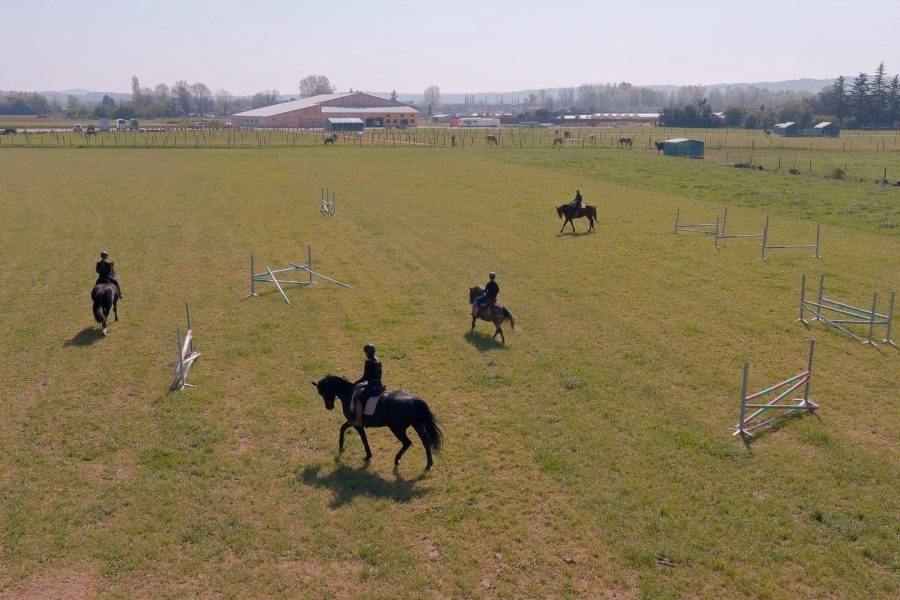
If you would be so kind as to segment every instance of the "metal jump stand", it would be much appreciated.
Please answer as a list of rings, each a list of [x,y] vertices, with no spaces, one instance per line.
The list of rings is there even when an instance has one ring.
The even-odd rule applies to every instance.
[[[330,197],[328,188],[323,188],[321,191],[321,212],[327,216],[335,216],[335,192],[331,190]]]
[[[817,223],[816,240],[814,244],[775,245],[768,245],[768,229],[769,219],[767,215],[762,238],[763,237],[761,249],[761,260],[765,261],[766,257],[765,254],[767,249],[784,249],[807,248],[815,248],[815,258],[820,259],[819,251],[820,245],[820,233],[821,225]]]
[[[271,269],[268,265],[264,272],[256,273],[254,255],[250,255],[250,292],[247,297],[256,296],[255,283],[274,283],[286,304],[291,304],[281,285],[297,285],[306,286],[315,284],[314,276],[346,288],[353,287],[312,270],[312,257],[311,246],[308,245],[308,263],[300,264],[288,261],[289,267],[277,269]],[[301,272],[306,276],[306,280],[299,280],[277,279],[276,274],[285,272]]]

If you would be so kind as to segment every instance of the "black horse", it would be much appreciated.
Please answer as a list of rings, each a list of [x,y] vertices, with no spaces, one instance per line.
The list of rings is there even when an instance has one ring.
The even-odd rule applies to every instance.
[[[567,224],[571,224],[573,232],[575,231],[573,219],[578,218],[587,217],[590,223],[588,232],[595,231],[595,221],[597,217],[596,209],[593,205],[585,204],[578,211],[572,203],[557,206],[557,213],[559,218],[566,217],[560,232],[561,234]]]
[[[400,459],[412,443],[406,432],[410,425],[416,431],[425,449],[427,461],[425,469],[430,470],[433,464],[432,451],[436,453],[441,449],[443,435],[432,412],[424,400],[403,390],[396,390],[384,394],[379,401],[373,415],[363,415],[363,427],[355,427],[361,438],[366,454],[366,460],[371,459],[372,455],[365,431],[366,427],[388,427],[403,445],[394,458],[395,468],[399,466]],[[339,453],[344,452],[344,436],[355,417],[351,404],[351,400],[355,387],[353,383],[339,376],[328,374],[317,382],[311,382],[323,399],[327,410],[333,410],[336,398],[340,399],[346,421],[340,428],[339,439]]]
[[[93,312],[95,320],[101,325],[103,335],[107,336],[107,321],[111,308],[115,316],[115,321],[118,321],[117,306],[117,302],[120,297],[119,291],[116,285],[111,283],[97,283],[92,290],[91,295],[93,303]]]

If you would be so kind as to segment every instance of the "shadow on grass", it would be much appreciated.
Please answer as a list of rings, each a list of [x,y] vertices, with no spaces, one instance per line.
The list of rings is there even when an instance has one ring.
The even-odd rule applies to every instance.
[[[463,335],[466,341],[481,352],[493,350],[505,350],[506,346],[495,340],[491,339],[491,335],[470,330]]]
[[[814,418],[821,422],[821,419],[815,411],[803,410],[795,411],[776,417],[769,426],[763,427],[754,431],[754,436],[745,435],[741,437],[746,448],[751,451],[753,444],[777,432],[790,423],[807,417]]]
[[[598,232],[594,231],[574,231],[576,232],[568,231],[557,233],[557,237],[581,237],[594,235]]]
[[[392,482],[369,470],[369,463],[362,467],[354,468],[341,464],[332,472],[324,476],[319,475],[322,466],[309,466],[297,475],[297,481],[309,485],[332,490],[334,497],[330,505],[333,509],[348,504],[355,496],[365,496],[388,499],[400,502],[408,502],[415,498],[426,495],[427,490],[415,489],[415,484],[426,476],[424,473],[413,479],[403,479],[398,473]]]
[[[64,343],[64,347],[77,346],[81,347],[91,345],[104,337],[101,330],[97,327],[91,326],[93,327],[87,327],[78,333],[72,338]]]

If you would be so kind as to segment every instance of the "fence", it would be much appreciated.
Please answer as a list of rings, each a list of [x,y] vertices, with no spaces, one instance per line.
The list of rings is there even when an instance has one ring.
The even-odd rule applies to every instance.
[[[877,292],[873,293],[871,311],[824,297],[824,274],[821,274],[819,288],[816,302],[805,299],[805,274],[801,278],[800,305],[800,316],[798,320],[805,325],[810,324],[805,318],[807,312],[814,316],[815,320],[824,322],[839,330],[862,343],[877,346],[874,340],[874,330],[876,326],[886,326],[885,335],[881,342],[896,346],[895,341],[891,339],[891,332],[895,301],[895,291],[890,292],[889,308],[887,314],[877,313]],[[849,330],[846,326],[852,324],[867,326],[868,332],[864,338]],[[837,314],[834,318],[823,315],[825,311]]]

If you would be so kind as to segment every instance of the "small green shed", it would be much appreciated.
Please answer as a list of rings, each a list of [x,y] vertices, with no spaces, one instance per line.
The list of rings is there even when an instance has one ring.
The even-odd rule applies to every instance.
[[[348,131],[355,131],[362,132],[364,129],[364,122],[359,118],[328,118],[326,124],[326,130],[331,131],[339,131],[343,132]]]
[[[795,122],[786,122],[775,124],[772,129],[773,134],[780,136],[793,137],[800,135],[801,131],[799,125]]]
[[[675,138],[664,141],[664,155],[671,156],[698,158],[702,159],[704,156],[704,142],[686,138]]]

